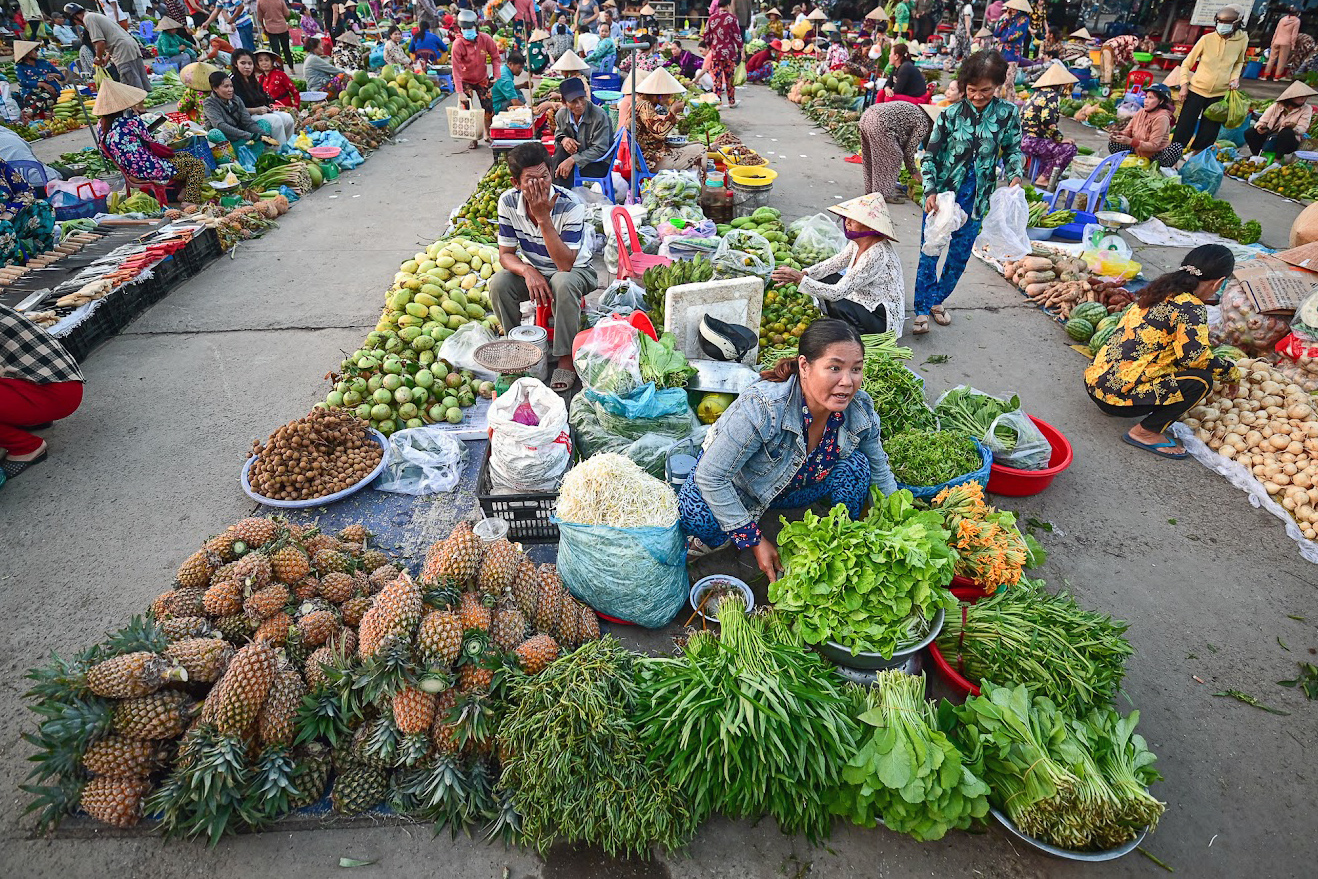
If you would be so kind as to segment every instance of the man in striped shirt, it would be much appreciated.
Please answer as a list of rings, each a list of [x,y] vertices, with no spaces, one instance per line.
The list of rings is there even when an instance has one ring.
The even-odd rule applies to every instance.
[[[552,306],[554,318],[553,354],[559,358],[551,380],[551,387],[557,391],[569,389],[575,379],[570,348],[580,327],[581,299],[597,287],[597,276],[592,264],[593,228],[588,224],[584,202],[567,189],[554,185],[547,149],[536,141],[514,147],[506,157],[514,187],[501,195],[498,205],[498,240],[501,270],[490,279],[489,290],[495,311],[505,332],[521,324],[520,304],[529,299],[538,306]]]

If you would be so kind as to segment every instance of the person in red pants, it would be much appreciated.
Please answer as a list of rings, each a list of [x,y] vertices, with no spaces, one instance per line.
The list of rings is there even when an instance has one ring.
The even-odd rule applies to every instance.
[[[0,455],[0,468],[8,480],[47,457],[48,443],[28,431],[69,416],[80,406],[83,394],[83,378],[76,360],[59,342],[42,328],[7,306],[0,305]]]

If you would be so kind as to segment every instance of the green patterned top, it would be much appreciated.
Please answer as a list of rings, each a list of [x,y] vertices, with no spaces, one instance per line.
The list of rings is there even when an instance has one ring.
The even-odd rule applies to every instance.
[[[1020,116],[1016,106],[995,96],[982,111],[977,111],[966,99],[950,105],[935,121],[922,164],[922,173],[926,194],[958,191],[965,180],[967,171],[973,166],[976,175],[976,190],[973,218],[982,218],[987,212],[990,198],[997,184],[999,159],[1005,166],[1005,176],[1008,180],[1023,175]]]

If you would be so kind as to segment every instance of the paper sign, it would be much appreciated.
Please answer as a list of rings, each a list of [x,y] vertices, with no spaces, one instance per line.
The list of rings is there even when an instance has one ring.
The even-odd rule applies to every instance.
[[[1318,277],[1314,272],[1294,267],[1272,257],[1260,257],[1237,265],[1234,276],[1251,300],[1254,308],[1259,313],[1275,315],[1293,313],[1315,287]]]
[[[1190,23],[1195,26],[1213,27],[1215,23],[1215,17],[1220,10],[1227,6],[1234,6],[1242,15],[1243,19],[1247,24],[1251,8],[1242,8],[1244,4],[1234,3],[1229,0],[1197,0],[1190,19]]]

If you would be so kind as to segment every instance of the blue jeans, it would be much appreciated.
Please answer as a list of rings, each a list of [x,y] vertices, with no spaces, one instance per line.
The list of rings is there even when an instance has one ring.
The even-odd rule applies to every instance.
[[[255,51],[256,47],[254,36],[254,26],[252,22],[247,24],[237,26],[237,32],[243,48],[245,48],[249,51]]]
[[[857,520],[870,495],[871,479],[870,461],[865,455],[857,453],[841,459],[834,465],[823,481],[780,495],[771,505],[771,509],[801,509],[827,498],[835,505],[839,503],[846,505],[849,515]],[[693,477],[688,477],[682,488],[679,504],[680,522],[684,533],[697,538],[711,548],[721,546],[732,538],[719,525],[708,505],[700,494]]]
[[[941,278],[938,273],[938,258],[921,253],[917,270],[914,300],[916,315],[929,315],[932,308],[941,305],[951,294],[963,274],[971,254],[972,246],[980,231],[981,220],[970,218],[962,227],[953,233],[948,248]],[[972,168],[967,174],[965,181],[956,194],[956,202],[966,213],[969,218],[973,216],[976,187],[976,176]],[[922,222],[921,233],[921,245],[924,241],[924,226]]]

